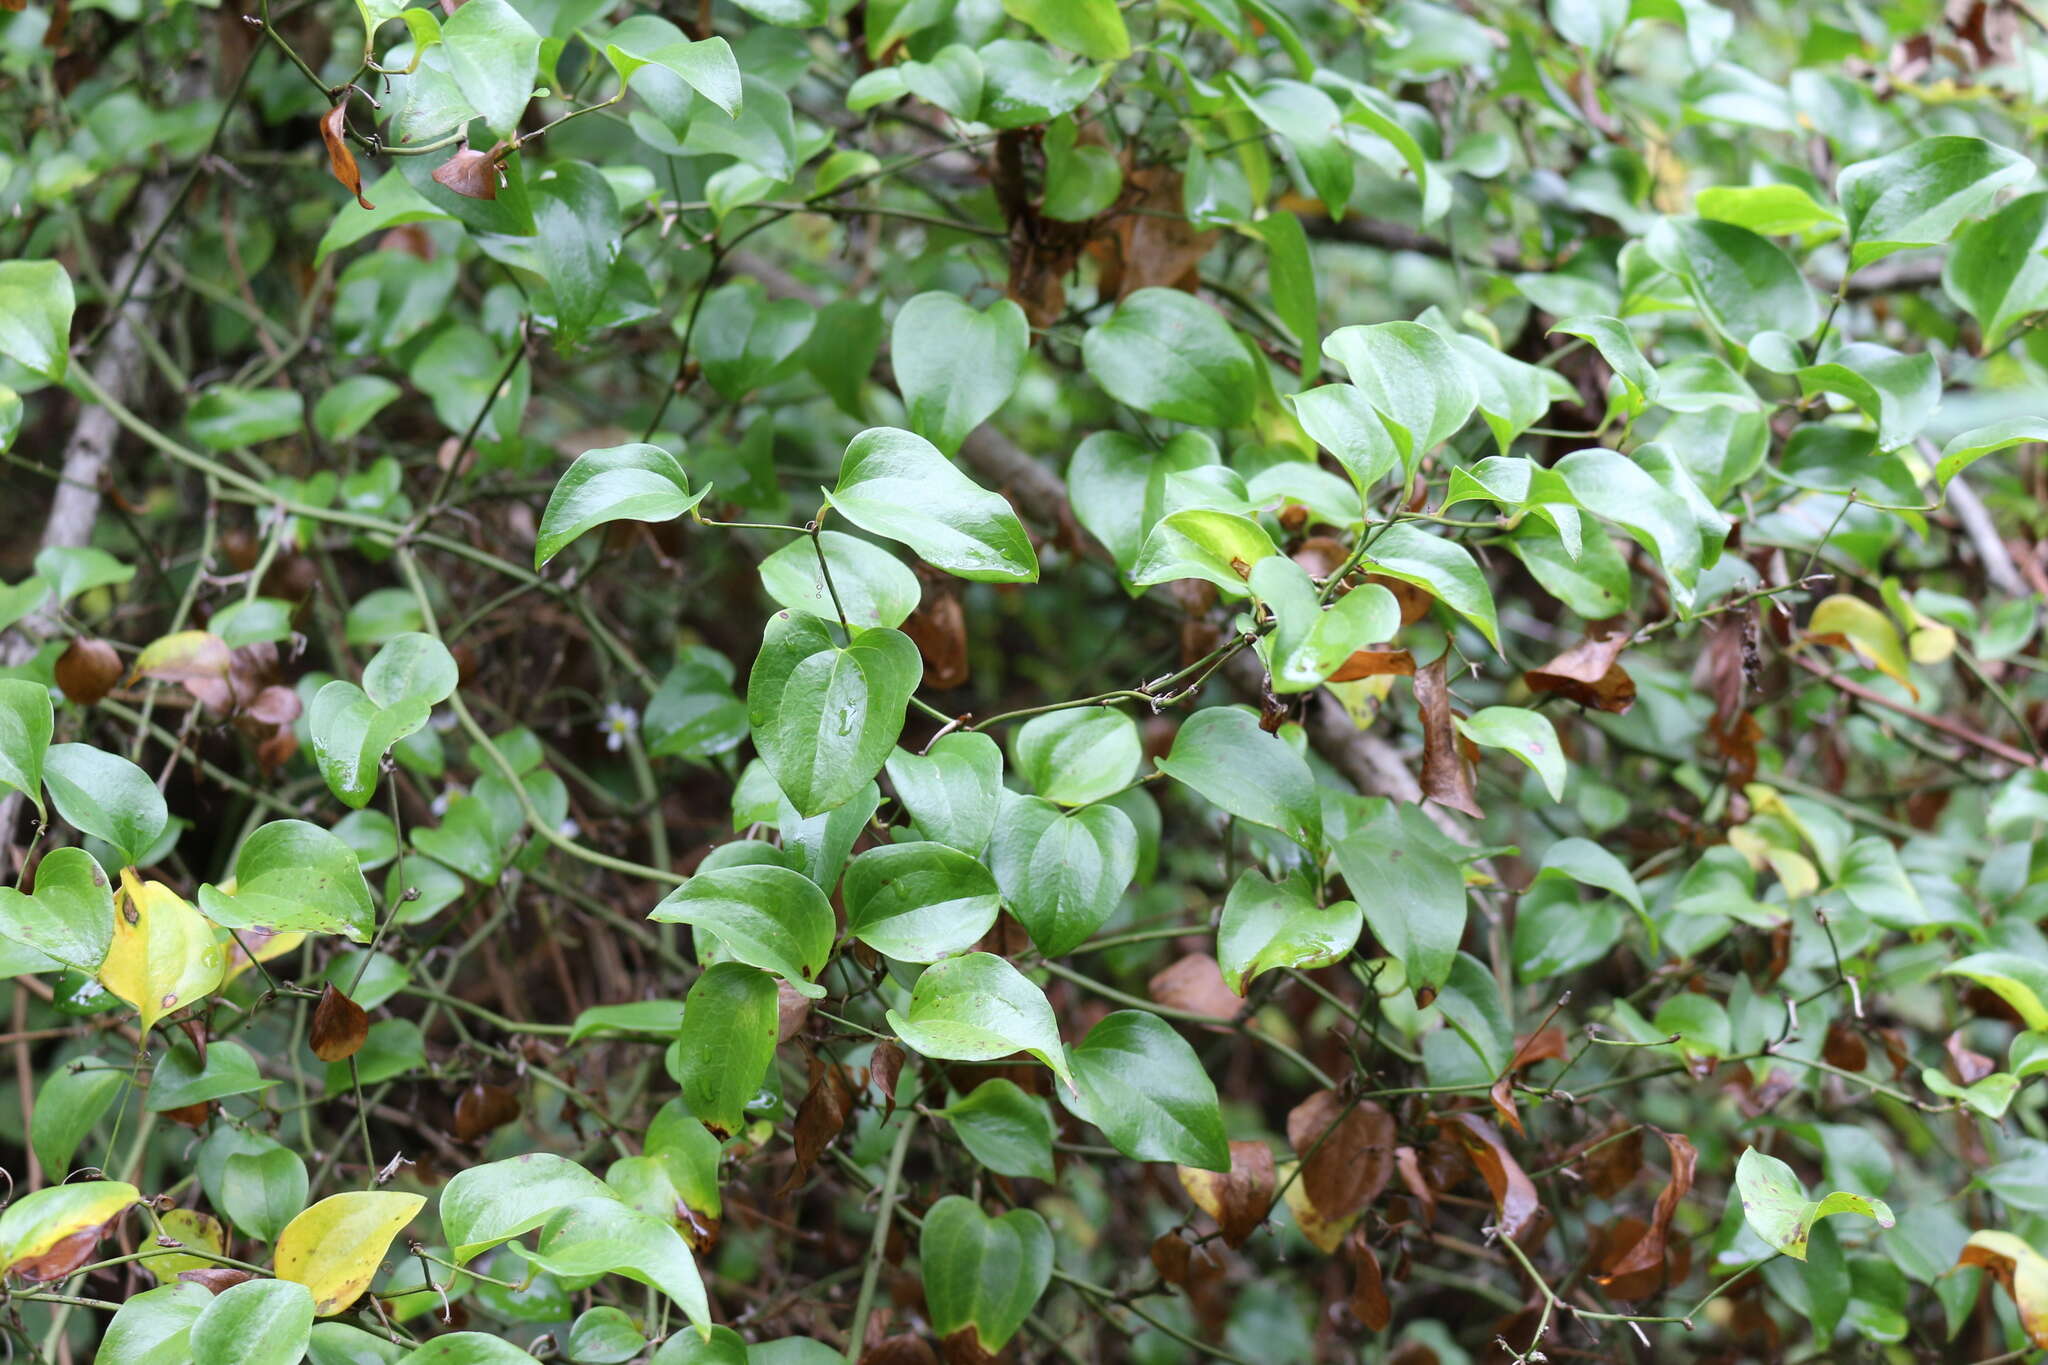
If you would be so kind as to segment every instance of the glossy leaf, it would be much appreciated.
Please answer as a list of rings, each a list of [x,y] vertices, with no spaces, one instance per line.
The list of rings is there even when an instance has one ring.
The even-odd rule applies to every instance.
[[[781,612],[771,617],[747,687],[748,714],[755,745],[789,801],[802,816],[816,815],[846,803],[881,770],[901,732],[909,699],[921,679],[922,665],[916,646],[902,633],[881,627],[864,631],[845,646],[836,643],[831,628],[817,617]]]
[[[1124,1009],[1102,1018],[1069,1056],[1076,1093],[1069,1106],[1103,1131],[1117,1150],[1136,1160],[1163,1161],[1210,1170],[1228,1170],[1230,1158],[1215,1088],[1192,1049],[1170,1025],[1151,1012]]]
[[[893,428],[872,428],[857,435],[847,447],[836,487],[827,495],[833,508],[862,529],[909,546],[929,564],[964,578],[994,582],[1035,582],[1039,574],[1036,556],[1019,520],[1002,497],[984,490],[960,472],[929,442],[914,434]]]
[[[986,953],[973,953],[936,963],[919,975],[906,1012],[888,1011],[888,1024],[909,1048],[940,1060],[989,1061],[1022,1051],[1049,1065],[1062,1080],[1070,1079],[1053,1012],[1040,989],[1002,959]]]
[[[367,1289],[392,1240],[409,1224],[426,1202],[424,1196],[392,1191],[356,1191],[333,1195],[307,1208],[287,1225],[276,1240],[275,1261],[278,1277],[305,1286],[313,1298],[315,1316],[330,1316],[348,1309]]]
[[[919,1239],[919,1262],[933,1331],[942,1338],[969,1328],[982,1351],[997,1352],[1018,1332],[1050,1281],[1053,1267],[1053,1238],[1042,1216],[1030,1209],[1017,1209],[990,1219],[973,1201],[954,1194],[938,1201],[927,1214]]]

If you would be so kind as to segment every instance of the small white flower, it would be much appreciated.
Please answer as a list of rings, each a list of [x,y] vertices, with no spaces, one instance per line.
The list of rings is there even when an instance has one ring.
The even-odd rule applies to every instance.
[[[567,839],[576,839],[580,834],[580,825],[572,818],[564,818],[557,827],[558,834]]]
[[[600,722],[600,732],[605,735],[607,750],[616,752],[622,749],[628,737],[634,733],[638,724],[638,716],[635,709],[613,701],[605,706]]]
[[[430,805],[430,811],[437,818],[444,817],[452,801],[465,794],[461,786],[451,785],[435,797]]]
[[[434,732],[444,734],[451,732],[458,726],[458,720],[450,708],[442,708],[431,712],[429,726]]]

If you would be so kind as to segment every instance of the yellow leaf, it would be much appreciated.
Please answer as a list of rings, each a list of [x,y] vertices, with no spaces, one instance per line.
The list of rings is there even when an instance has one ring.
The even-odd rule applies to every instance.
[[[1355,1212],[1335,1220],[1327,1219],[1317,1212],[1308,1197],[1303,1182],[1293,1174],[1298,1162],[1284,1162],[1276,1165],[1276,1175],[1283,1188],[1283,1197],[1299,1228],[1310,1243],[1326,1254],[1333,1254],[1341,1244],[1345,1235],[1361,1215]]]
[[[216,1254],[224,1252],[225,1240],[223,1225],[212,1216],[194,1210],[179,1208],[164,1213],[161,1218],[163,1234],[189,1248]],[[163,1250],[146,1256],[143,1265],[160,1283],[173,1284],[181,1271],[207,1268],[219,1264],[216,1260],[182,1251]]]
[[[173,682],[221,680],[226,678],[231,668],[231,650],[220,637],[204,630],[187,630],[159,638],[144,648],[133,665],[131,677],[150,677]]]
[[[1908,637],[1908,649],[1913,662],[1930,666],[1944,662],[1953,654],[1957,643],[1956,633],[1951,627],[1930,621],[1923,617],[1919,626]]]
[[[2010,1294],[2018,1310],[2021,1323],[2035,1347],[2048,1348],[2048,1260],[2017,1236],[1998,1231],[1977,1231],[1970,1236],[1958,1260],[1958,1266],[1983,1266]]]
[[[1897,630],[1889,618],[1877,608],[1851,595],[1836,593],[1817,604],[1808,622],[1808,634],[1827,644],[1844,643],[1868,664],[1904,685],[1917,701],[1919,693],[1911,680],[1906,654]]]
[[[168,887],[158,882],[141,883],[131,868],[122,872],[122,889],[116,900],[112,944],[99,972],[99,980],[111,993],[138,1009],[145,1033],[168,1014],[213,992],[223,981],[226,955],[214,925]]]
[[[135,1186],[123,1182],[91,1181],[48,1187],[15,1200],[0,1216],[0,1273],[36,1281],[60,1278],[90,1257],[90,1243],[96,1240],[102,1227],[142,1198]],[[83,1237],[84,1246],[72,1242]]]
[[[1764,855],[1790,900],[1812,895],[1818,889],[1820,884],[1818,873],[1812,862],[1803,855],[1793,851],[1769,847]]]
[[[303,1284],[314,1296],[316,1316],[330,1316],[348,1309],[368,1287],[392,1241],[426,1202],[423,1196],[401,1192],[367,1191],[333,1195],[300,1212],[281,1232],[276,1243],[275,1270],[278,1278]]]

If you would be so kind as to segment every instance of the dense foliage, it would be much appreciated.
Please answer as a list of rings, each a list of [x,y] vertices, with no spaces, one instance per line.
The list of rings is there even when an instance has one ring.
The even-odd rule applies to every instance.
[[[0,0],[0,946],[16,1084],[0,1088],[0,1327],[11,1359],[164,1365],[1027,1361],[2020,1360],[2048,1343],[2048,661],[2048,329],[2048,15],[2002,0],[723,0],[641,9],[628,0]]]

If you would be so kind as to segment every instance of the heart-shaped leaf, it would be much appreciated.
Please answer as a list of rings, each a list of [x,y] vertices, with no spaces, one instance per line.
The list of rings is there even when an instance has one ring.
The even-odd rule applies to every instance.
[[[1053,1265],[1053,1238],[1043,1218],[1032,1209],[1016,1209],[996,1218],[989,1218],[972,1200],[951,1194],[935,1203],[926,1215],[919,1242],[919,1262],[933,1332],[942,1338],[970,1328],[983,1352],[996,1353],[1019,1331],[1050,1281]]]
[[[1076,1094],[1067,1102],[1074,1111],[1103,1131],[1117,1150],[1134,1159],[1166,1162],[1218,1171],[1230,1169],[1230,1156],[1215,1087],[1190,1046],[1166,1021],[1144,1010],[1122,1010],[1103,1017],[1070,1056]]]
[[[941,843],[913,841],[873,848],[857,856],[847,868],[842,892],[849,931],[871,948],[901,962],[928,962],[969,949],[993,926],[1001,905],[995,876],[974,857]]]
[[[844,647],[834,642],[832,628],[816,617],[784,611],[771,618],[747,685],[748,716],[757,750],[792,806],[804,817],[820,814],[848,802],[882,769],[904,724],[906,706],[922,677],[922,661],[916,646],[901,632],[884,628],[865,630]]]
[[[829,959],[837,924],[830,904],[815,882],[788,868],[769,865],[742,865],[701,872],[663,899],[648,916],[655,921],[688,924],[715,937],[735,959],[780,976],[801,994],[818,999],[826,992],[815,980]]]
[[[888,1011],[887,1021],[904,1043],[922,1055],[943,1060],[990,1061],[1022,1051],[1047,1064],[1063,1080],[1071,1081],[1054,1014],[1042,991],[1003,959],[984,953],[973,953],[936,963],[918,977],[907,1012]]]
[[[538,570],[575,539],[595,527],[612,521],[667,522],[687,513],[703,499],[709,488],[692,493],[684,470],[672,454],[658,446],[642,443],[587,450],[577,458],[556,484],[544,511],[535,545],[534,566]]]
[[[376,911],[355,851],[334,834],[302,820],[274,820],[256,829],[237,854],[232,894],[212,885],[200,886],[200,907],[217,923],[232,928],[343,934],[357,942],[368,942],[375,928]]]
[[[870,428],[856,435],[846,448],[837,485],[826,494],[833,508],[863,529],[909,546],[931,565],[966,579],[996,582],[1036,582],[1039,564],[1027,534],[1006,499],[975,484],[925,438],[898,428]]]
[[[37,866],[33,894],[0,887],[0,934],[29,945],[55,959],[89,973],[98,972],[113,939],[114,900],[112,883],[96,861],[81,848],[69,847],[51,850]]]
[[[1136,873],[1137,834],[1128,816],[1114,805],[1097,804],[1067,814],[1044,799],[1006,794],[988,859],[1005,901],[1041,952],[1052,958],[1074,950],[1107,921]]]
[[[1025,312],[1011,299],[999,299],[980,312],[952,293],[936,290],[912,297],[898,312],[892,328],[891,357],[897,382],[904,396],[908,425],[947,455],[956,451],[969,432],[995,414],[1015,389],[1030,338]]]
[[[1274,883],[1253,868],[1241,874],[1226,898],[1217,929],[1217,959],[1225,985],[1242,997],[1247,984],[1265,971],[1283,967],[1310,968],[1338,961],[1356,945],[1365,920],[1361,908],[1350,899],[1319,907],[1312,886],[1296,876]]]

